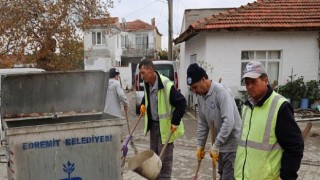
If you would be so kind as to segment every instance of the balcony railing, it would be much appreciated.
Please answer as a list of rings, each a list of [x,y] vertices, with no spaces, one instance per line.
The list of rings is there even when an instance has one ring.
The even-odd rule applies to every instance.
[[[122,47],[122,56],[133,57],[153,56],[155,51],[154,44],[152,43],[148,43],[150,44],[133,44],[129,45],[126,47]]]

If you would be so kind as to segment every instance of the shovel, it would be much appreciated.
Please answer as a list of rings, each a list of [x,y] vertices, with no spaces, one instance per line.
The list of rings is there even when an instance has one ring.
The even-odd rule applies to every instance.
[[[213,174],[213,180],[216,180],[216,166],[217,166],[216,162],[214,162],[213,158],[212,160]]]
[[[217,164],[212,157],[212,161],[213,173],[213,180],[216,180],[216,168]],[[216,129],[215,128],[215,124],[214,127],[212,131],[212,136],[214,139],[213,140],[213,144],[217,135]]]
[[[129,136],[127,136],[126,140],[123,142],[121,150],[122,152],[122,166],[121,164],[122,168],[125,162],[125,160],[128,150],[128,144],[132,138],[132,135],[140,121],[143,115],[144,114],[140,114],[139,118],[136,123],[133,129],[130,133]]]
[[[127,111],[125,111],[126,119],[127,123],[128,133],[130,134],[129,120],[128,119]]]
[[[159,156],[160,158],[161,159],[165,151],[169,141],[170,140],[173,133],[173,131],[170,131],[170,133],[166,141],[164,146],[161,151]]]
[[[161,159],[167,147],[169,141],[173,133],[173,131],[171,131],[168,137],[164,146],[161,151],[159,156],[158,156],[151,150],[146,150],[131,158],[129,162],[129,169],[137,173],[147,179],[155,179],[158,177],[162,167],[162,163]]]
[[[194,179],[195,180],[197,180],[198,173],[200,168],[201,160],[202,159],[198,160],[198,163],[195,176]]]
[[[302,133],[302,137],[304,141],[305,141],[310,132],[310,131],[312,127],[312,122],[308,122],[303,132]]]

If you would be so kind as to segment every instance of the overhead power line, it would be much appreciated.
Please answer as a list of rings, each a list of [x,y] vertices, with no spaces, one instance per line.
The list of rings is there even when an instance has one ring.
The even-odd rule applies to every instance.
[[[125,17],[127,17],[140,11],[153,4],[159,0],[156,0],[152,2],[143,7],[132,12],[124,16]]]

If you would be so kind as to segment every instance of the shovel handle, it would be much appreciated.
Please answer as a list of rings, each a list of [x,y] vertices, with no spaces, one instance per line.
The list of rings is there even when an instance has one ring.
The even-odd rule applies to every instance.
[[[128,133],[130,134],[129,120],[128,119],[127,111],[125,111],[126,119],[127,123]]]
[[[174,132],[170,130],[170,133],[165,143],[164,147],[163,147],[159,156],[160,158],[161,159],[167,146],[170,139],[173,133]]]
[[[126,157],[123,157],[122,160],[121,167],[123,168],[125,164],[125,161]]]
[[[199,170],[200,168],[201,160],[198,160],[198,163],[195,175],[194,180],[196,180],[198,175]]]
[[[312,127],[312,122],[308,122],[303,132],[302,133],[302,137],[304,141],[305,141],[309,134]]]
[[[217,165],[213,159],[212,160],[213,174],[213,180],[216,180],[216,167]]]
[[[139,123],[143,115],[144,114],[140,114],[139,118],[136,123],[133,130],[131,131],[129,135],[125,141],[124,143],[123,141],[122,149],[121,149],[123,153],[123,157],[126,157],[128,151],[128,147],[127,146],[129,142],[132,138],[132,135],[134,131]]]
[[[130,133],[130,136],[132,136],[132,135],[140,121],[143,115],[144,114],[140,114],[139,118],[136,123],[133,129]]]

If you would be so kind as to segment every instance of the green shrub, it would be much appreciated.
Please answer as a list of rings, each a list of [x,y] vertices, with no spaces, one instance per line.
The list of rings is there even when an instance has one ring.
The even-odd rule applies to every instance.
[[[306,97],[306,87],[304,82],[304,78],[305,77],[301,76],[296,79],[293,78],[297,75],[293,75],[295,76],[289,76],[291,80],[287,80],[287,83],[278,87],[278,93],[287,98],[289,98],[292,100],[300,100],[304,97]]]
[[[306,83],[306,96],[309,100],[311,104],[312,103],[316,100],[318,100],[320,96],[319,95],[319,90],[320,82],[315,80],[311,80],[307,82]]]

